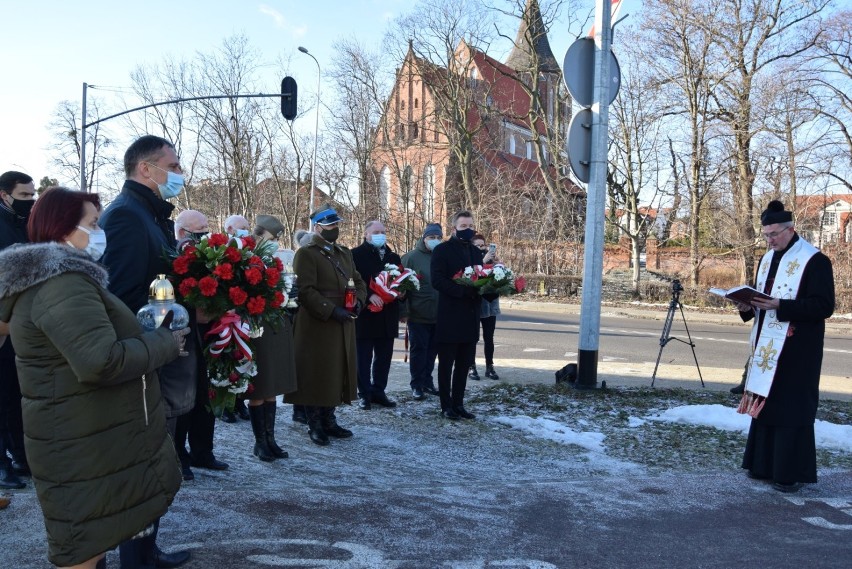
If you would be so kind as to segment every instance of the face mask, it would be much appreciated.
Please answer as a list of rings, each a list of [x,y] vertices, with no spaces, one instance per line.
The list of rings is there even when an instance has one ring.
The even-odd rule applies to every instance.
[[[239,229],[235,231],[234,236],[234,237],[241,238],[247,237],[249,235],[249,231],[245,229]]]
[[[430,251],[434,249],[440,242],[441,244],[441,239],[425,239],[424,242],[426,246]]]
[[[461,230],[456,230],[456,237],[463,241],[469,241],[474,237],[475,233],[474,229],[469,228]]]
[[[209,232],[194,232],[186,231],[186,236],[192,239],[197,242],[200,242],[204,237],[208,237],[210,235]]]
[[[173,198],[180,194],[183,189],[185,181],[183,176],[174,172],[164,170],[151,163],[148,164],[161,171],[166,172],[167,176],[166,183],[157,185],[162,199],[168,199]]]
[[[373,246],[379,248],[385,245],[386,241],[386,234],[374,234],[370,236],[370,241]]]
[[[11,206],[12,210],[21,218],[28,218],[32,209],[33,205],[35,204],[35,200],[20,200],[13,198]]]
[[[320,236],[325,240],[330,243],[332,243],[336,241],[339,235],[339,228],[335,228],[331,229],[322,229],[320,232]]]
[[[107,244],[106,235],[103,229],[99,228],[91,230],[81,226],[77,226],[77,228],[84,232],[89,236],[89,240],[88,244],[84,250],[87,253],[95,260],[99,259],[103,256]]]

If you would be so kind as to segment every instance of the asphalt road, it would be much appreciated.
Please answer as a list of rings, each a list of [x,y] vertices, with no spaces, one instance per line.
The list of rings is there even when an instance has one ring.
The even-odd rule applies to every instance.
[[[524,359],[557,359],[576,362],[580,314],[510,309],[504,309],[498,321],[495,339],[497,356],[501,358]],[[720,324],[709,321],[717,316],[675,312],[668,337],[677,338],[668,342],[662,352],[661,363],[676,363],[695,366],[691,348],[679,340],[693,339],[698,364],[741,371],[747,358],[750,326],[730,318]],[[660,352],[660,343],[668,311],[664,307],[657,311],[652,310],[634,311],[644,317],[601,316],[599,357],[602,362],[655,363]],[[852,356],[852,338],[847,330],[829,329],[826,338],[822,371],[826,375],[850,377],[849,361]],[[481,343],[478,356],[483,357]]]

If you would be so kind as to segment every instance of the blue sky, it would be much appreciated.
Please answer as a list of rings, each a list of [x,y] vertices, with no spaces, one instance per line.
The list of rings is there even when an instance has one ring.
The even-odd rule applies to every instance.
[[[266,61],[290,60],[288,71],[300,84],[300,100],[314,96],[317,69],[312,59],[296,51],[299,45],[307,47],[323,67],[330,61],[334,40],[353,36],[365,45],[377,47],[390,21],[414,8],[416,0],[268,0],[259,2],[251,0],[151,0],[141,3],[94,0],[71,2],[65,0],[0,0],[0,20],[4,31],[0,52],[0,64],[4,77],[0,91],[0,171],[15,169],[29,173],[36,179],[52,174],[46,150],[51,141],[47,126],[58,103],[64,100],[81,101],[83,82],[105,87],[130,87],[130,72],[141,64],[159,64],[168,56],[190,59],[196,52],[212,52],[228,37],[244,32]],[[560,64],[573,37],[568,31],[553,30],[550,35],[552,49]],[[269,69],[269,92],[277,92],[285,70]],[[638,0],[630,0],[620,14],[637,13]],[[579,5],[591,10],[595,0],[582,0]],[[312,132],[313,120],[307,117],[305,129]],[[110,92],[91,93],[107,100]],[[498,58],[505,54],[490,53]]]

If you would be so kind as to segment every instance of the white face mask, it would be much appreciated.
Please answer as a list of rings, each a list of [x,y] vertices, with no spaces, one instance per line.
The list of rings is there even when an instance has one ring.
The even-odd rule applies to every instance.
[[[247,237],[249,235],[249,231],[245,229],[236,229],[234,233],[234,237],[241,238]]]
[[[430,251],[434,249],[437,245],[441,243],[443,241],[439,238],[437,239],[425,239],[424,242],[426,246]]]
[[[86,233],[90,239],[84,251],[97,261],[103,256],[107,244],[106,235],[103,229],[99,228],[92,230],[86,228],[78,225],[77,228]]]

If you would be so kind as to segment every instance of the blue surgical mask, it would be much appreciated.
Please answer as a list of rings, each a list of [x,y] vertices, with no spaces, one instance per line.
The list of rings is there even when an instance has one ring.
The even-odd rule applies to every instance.
[[[249,231],[245,229],[236,229],[234,233],[234,237],[241,238],[247,237],[249,235]]]
[[[426,246],[430,251],[434,249],[437,245],[441,243],[441,239],[440,238],[437,238],[433,239],[425,239],[424,242]]]
[[[179,195],[183,189],[185,183],[184,176],[171,171],[164,170],[153,164],[148,164],[166,173],[167,177],[165,184],[158,184],[158,189],[163,200],[173,198]]]
[[[382,234],[374,234],[370,236],[370,243],[375,247],[379,248],[385,245],[386,241],[386,234]]]
[[[91,230],[78,225],[77,228],[86,233],[89,237],[89,241],[84,251],[92,257],[92,259],[96,261],[102,257],[105,251],[107,243],[106,235],[103,229],[99,228]]]

